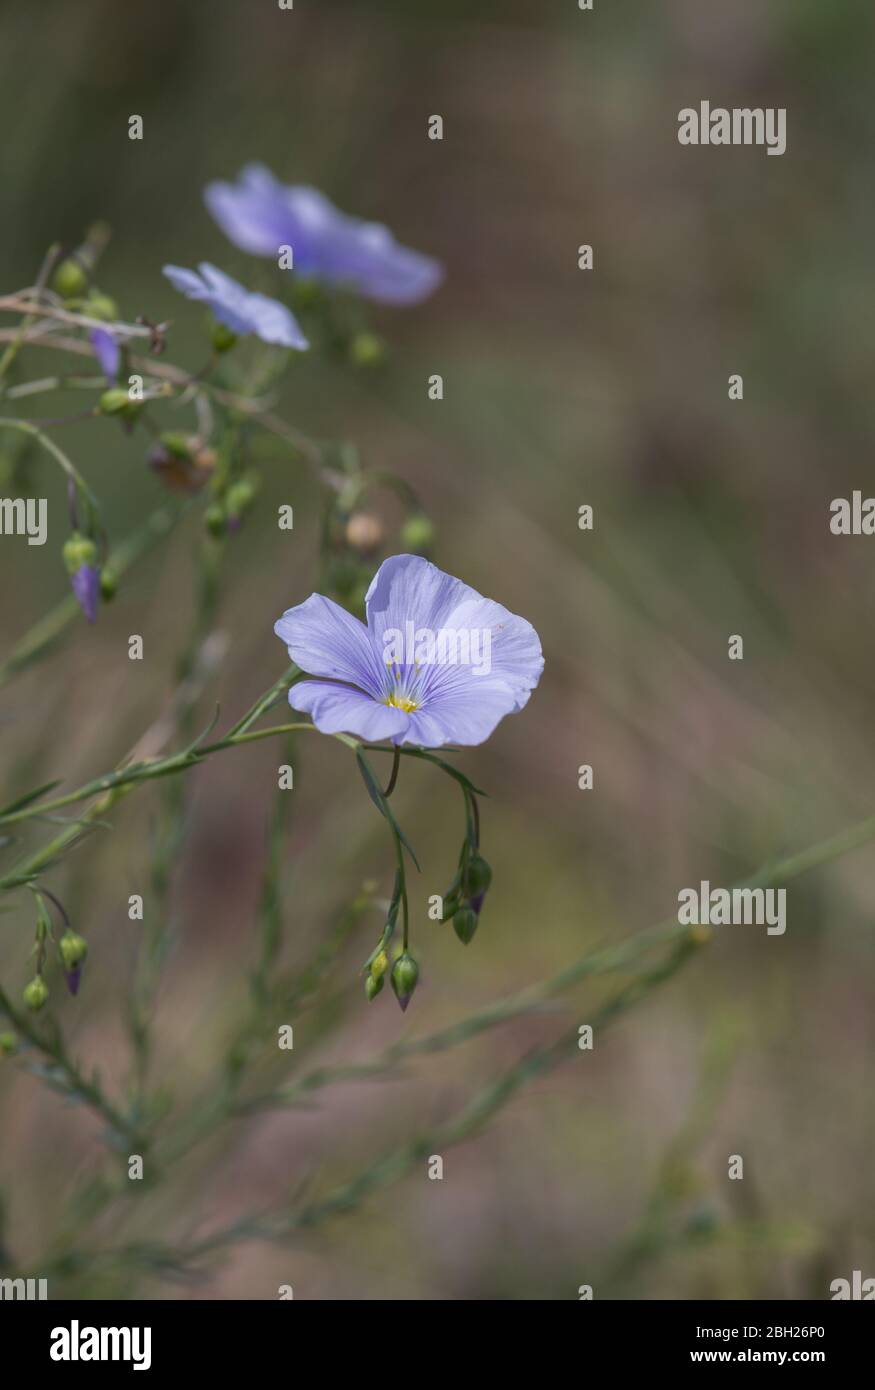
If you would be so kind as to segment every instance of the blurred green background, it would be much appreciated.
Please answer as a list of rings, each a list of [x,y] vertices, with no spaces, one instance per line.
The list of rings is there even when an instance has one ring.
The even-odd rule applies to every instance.
[[[723,885],[872,811],[872,539],[830,536],[829,501],[867,487],[875,410],[871,79],[875,14],[853,0],[622,3],[582,14],[574,1],[412,4],[275,3],[9,0],[0,7],[2,292],[31,284],[49,242],[76,244],[97,217],[114,227],[98,278],[128,317],[173,318],[167,358],[195,370],[203,357],[203,323],[160,276],[161,264],[211,262],[268,290],[272,270],[228,246],[201,204],[203,186],[259,159],[285,181],[308,183],[446,264],[446,285],[425,305],[370,316],[391,352],[377,372],[300,358],[277,409],[309,435],[355,440],[368,466],[396,471],[417,489],[438,527],[437,563],[533,622],[545,646],[546,672],[527,709],[459,763],[486,790],[483,846],[496,875],[476,941],[467,949],[425,917],[426,896],[447,886],[462,835],[457,790],[424,767],[405,763],[396,810],[423,859],[412,925],[424,982],[404,1017],[387,995],[368,1008],[356,973],[376,930],[366,923],[340,956],[328,1001],[301,1013],[288,1069],[367,1057],[395,1039],[437,1028],[675,912],[678,890],[706,878]],[[580,1283],[622,1298],[825,1298],[832,1277],[875,1273],[871,850],[789,885],[787,935],[729,927],[668,986],[582,1054],[518,1096],[483,1133],[446,1153],[444,1182],[429,1182],[424,1167],[287,1249],[241,1243],[190,1290],[129,1270],[98,1290],[116,1297],[266,1298],[290,1282],[297,1297],[341,1299],[575,1299]],[[305,1179],[329,1187],[458,1109],[473,1089],[594,1006],[593,987],[386,1081],[334,1088],[310,1108],[238,1122],[98,1232],[174,1239],[280,1203]],[[72,786],[111,767],[166,708],[191,618],[196,516],[130,574],[94,629],[78,621],[50,657],[1,692],[6,799],[55,776]],[[245,988],[279,750],[268,742],[222,755],[194,776],[190,830],[172,866],[175,943],[158,997],[156,1078],[173,1084],[177,1114],[205,1093]],[[227,725],[284,669],[272,622],[316,586],[320,494],[302,466],[276,449],[256,508],[231,548],[220,619],[228,650],[202,701],[203,724],[218,700]],[[144,788],[48,878],[92,943],[83,991],[57,1008],[73,1049],[117,1088],[127,1076],[122,1006],[141,928],[127,919],[128,894],[146,894],[159,789]],[[286,967],[308,960],[366,877],[391,887],[391,846],[343,748],[328,740],[300,742],[284,856]],[[70,1196],[102,1163],[98,1127],[9,1064],[0,1066],[0,1174],[7,1249],[35,1260],[70,1220]],[[134,530],[163,498],[142,435],[96,420],[56,432],[102,500],[114,539]],[[57,473],[38,465],[36,488],[49,499],[49,545],[4,537],[0,551],[3,653],[63,594],[64,493]],[[713,105],[787,107],[788,150],[679,147],[676,112],[707,97]],[[30,976],[31,906],[17,897],[0,933],[0,979],[16,993]],[[55,355],[28,348],[21,365],[30,377],[56,370]],[[68,395],[36,398],[33,415],[82,408]],[[144,635],[146,661],[127,661],[128,634]],[[276,530],[281,502],[295,506],[295,532]],[[727,1181],[728,1154],[744,1155],[745,1181]],[[595,270],[577,270],[579,244],[594,245]],[[75,1272],[56,1292],[99,1291]],[[727,637],[744,636],[744,662],[727,660]],[[430,373],[444,375],[444,401],[427,400]],[[444,116],[444,141],[427,140],[427,118]],[[595,531],[578,531],[581,504],[595,507]],[[126,138],[130,114],[144,116],[144,141]],[[731,374],[744,375],[744,402],[728,401]],[[593,764],[595,789],[578,790],[580,764]]]

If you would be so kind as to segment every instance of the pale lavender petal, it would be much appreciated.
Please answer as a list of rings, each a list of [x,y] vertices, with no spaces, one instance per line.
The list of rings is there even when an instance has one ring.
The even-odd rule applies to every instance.
[[[409,724],[403,735],[394,741],[429,748],[436,748],[446,744],[461,746],[477,745],[489,739],[500,720],[520,707],[511,691],[504,685],[498,683],[485,686],[473,679],[465,691],[457,691],[448,696],[426,697],[422,706],[409,715]]]
[[[102,370],[111,384],[115,383],[119,372],[121,357],[120,347],[115,337],[109,330],[102,328],[92,329],[88,336]]]
[[[274,626],[274,631],[287,645],[290,658],[307,674],[342,681],[361,688],[376,700],[384,697],[385,681],[368,631],[363,623],[331,599],[314,593],[303,603],[286,611]]]
[[[210,263],[200,263],[199,273],[168,265],[163,268],[164,273],[174,286],[189,298],[207,304],[217,320],[239,335],[254,334],[265,342],[302,350],[307,348],[309,344],[292,313],[281,303],[261,294],[249,291]]]
[[[471,686],[470,698],[476,699],[477,688],[489,683],[504,684],[514,697],[510,708],[522,708],[540,678],[544,663],[539,638],[531,624],[419,556],[401,555],[388,558],[379,569],[366,595],[367,620],[378,654],[387,651],[387,639],[394,633],[403,633],[406,647],[409,630],[429,630],[437,641],[441,632],[458,634],[458,643],[447,642],[450,655],[455,645],[471,659],[465,664],[429,665],[416,676],[418,690],[429,699],[443,691],[449,698]]]
[[[291,246],[295,271],[336,284],[346,284],[363,295],[382,302],[408,304],[422,300],[436,288],[444,274],[436,260],[398,244],[386,227],[343,214],[320,191],[303,185],[289,186],[279,183],[267,168],[249,165],[242,172],[236,184],[218,182],[208,185],[204,196],[209,211],[232,242],[248,253],[276,258],[281,246]]]
[[[293,709],[309,714],[317,728],[325,734],[346,733],[354,735],[368,742],[378,742],[385,739],[396,739],[404,733],[410,717],[402,711],[374,700],[371,696],[350,686],[327,681],[300,681],[289,690],[289,703]]]

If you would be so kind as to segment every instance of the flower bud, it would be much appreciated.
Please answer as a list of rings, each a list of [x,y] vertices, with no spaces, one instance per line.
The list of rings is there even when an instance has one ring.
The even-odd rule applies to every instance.
[[[88,949],[86,941],[79,935],[68,928],[61,938],[59,944],[59,950],[64,966],[67,970],[72,970],[83,962],[87,955]]]
[[[388,954],[382,949],[375,957],[370,966],[370,972],[373,977],[381,979],[385,974],[389,966]]]
[[[416,987],[419,976],[419,970],[416,962],[406,951],[397,957],[392,968],[391,977],[391,984],[401,1009],[405,1011]]]
[[[109,322],[118,319],[118,308],[114,300],[107,296],[98,292],[93,292],[89,297],[84,306],[85,311],[90,317]]]
[[[469,861],[465,873],[465,882],[468,893],[471,897],[484,895],[490,886],[492,878],[492,870],[487,861],[480,854],[474,854]]]
[[[15,1055],[18,1049],[18,1037],[12,1032],[7,1032],[0,1033],[0,1056],[10,1057]]]
[[[70,257],[63,260],[56,269],[52,278],[52,288],[64,299],[71,299],[80,297],[86,292],[88,285],[88,280],[84,270],[75,258]]]
[[[384,986],[384,976],[376,977],[369,973],[365,981],[365,991],[368,1002],[372,1002],[382,990]]]
[[[208,533],[217,538],[224,536],[227,530],[227,521],[224,510],[219,503],[213,503],[204,511],[204,524]]]
[[[104,602],[110,602],[116,595],[118,588],[118,576],[112,569],[106,568],[101,571],[100,576],[100,596]]]
[[[377,517],[365,512],[357,512],[350,517],[345,527],[345,536],[347,543],[356,549],[364,553],[369,553],[376,550],[380,545],[383,539],[383,528]]]
[[[41,975],[36,975],[26,987],[23,992],[23,1001],[29,1010],[36,1012],[43,1008],[49,997],[49,991]]]
[[[227,325],[217,321],[212,328],[211,340],[214,351],[221,354],[233,348],[237,341],[237,337]]]
[[[467,906],[459,909],[453,917],[453,928],[458,938],[466,945],[470,943],[477,929],[479,918],[472,908]]]
[[[350,359],[355,366],[363,368],[368,368],[380,365],[385,359],[386,354],[383,342],[377,335],[369,332],[363,332],[355,335],[349,345],[349,351]]]
[[[241,478],[230,485],[225,497],[225,509],[229,520],[238,520],[241,516],[252,504],[255,498],[257,490],[254,480],[250,478]]]
[[[102,393],[99,399],[98,406],[99,413],[105,415],[119,415],[132,420],[141,409],[143,402],[131,399],[127,390],[120,387],[111,387]]]
[[[62,554],[68,572],[73,575],[84,566],[94,565],[97,557],[96,547],[92,541],[78,532],[73,532],[64,544]]]
[[[423,513],[414,513],[407,518],[401,528],[400,537],[404,548],[412,553],[426,553],[432,545],[434,538],[434,526],[430,519]]]

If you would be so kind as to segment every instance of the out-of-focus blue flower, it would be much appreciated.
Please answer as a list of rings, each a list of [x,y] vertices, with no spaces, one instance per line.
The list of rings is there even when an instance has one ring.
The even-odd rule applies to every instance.
[[[111,386],[117,381],[121,359],[121,352],[119,344],[114,336],[108,329],[98,328],[92,330],[89,334],[89,339],[102,370]]]
[[[171,265],[163,266],[163,272],[177,290],[190,299],[203,302],[210,308],[216,319],[237,335],[254,334],[267,343],[303,350],[310,346],[292,313],[280,302],[258,293],[250,292],[230,277],[208,263],[201,263],[198,272]]]
[[[397,305],[420,302],[436,288],[444,274],[438,261],[399,245],[386,227],[342,214],[321,192],[308,186],[283,186],[264,165],[248,165],[241,171],[237,183],[215,182],[208,185],[204,194],[207,207],[227,237],[239,248],[251,254],[277,259],[281,246],[292,247],[294,271],[335,284],[346,284],[368,298]]]
[[[384,560],[366,595],[367,626],[328,598],[317,593],[283,615],[273,629],[287,646],[291,659],[306,672],[321,679],[300,681],[288,691],[291,707],[309,714],[323,733],[351,733],[365,740],[434,747],[446,744],[474,745],[485,741],[505,715],[523,708],[544,667],[539,639],[532,625],[418,556],[400,555]]]

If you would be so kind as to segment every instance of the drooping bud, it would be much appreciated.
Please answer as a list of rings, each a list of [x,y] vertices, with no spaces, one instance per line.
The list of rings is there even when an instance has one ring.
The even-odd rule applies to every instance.
[[[144,402],[137,400],[132,400],[127,390],[120,387],[112,387],[102,393],[99,399],[98,406],[99,413],[105,415],[117,415],[129,421],[134,419],[142,408]]]
[[[109,568],[104,568],[100,574],[100,595],[104,602],[110,602],[116,595],[118,588],[118,577],[115,571]]]
[[[75,531],[64,544],[62,553],[71,581],[73,592],[88,622],[92,623],[96,621],[100,592],[100,570],[96,562],[97,552],[93,542]]]
[[[467,890],[470,896],[484,896],[489,887],[492,879],[492,870],[487,861],[480,854],[474,854],[468,862],[465,874],[465,882]]]
[[[389,967],[389,960],[385,950],[381,950],[375,957],[370,966],[370,972],[373,977],[382,979]]]
[[[17,1053],[18,1049],[18,1037],[12,1032],[7,1031],[0,1034],[0,1056],[11,1057]]]
[[[204,524],[208,533],[216,538],[224,536],[227,530],[227,520],[222,506],[218,503],[211,503],[204,512]]]
[[[23,1001],[29,1010],[36,1012],[43,1008],[49,997],[49,991],[41,975],[36,975],[25,988],[23,992]]]
[[[397,957],[392,968],[391,977],[391,984],[402,1011],[406,1010],[417,984],[419,976],[419,969],[415,960],[406,951]]]
[[[255,480],[251,477],[245,477],[237,480],[229,487],[225,497],[225,510],[228,521],[229,529],[238,530],[243,515],[251,506],[255,498],[257,490]]]
[[[366,978],[365,983],[365,991],[368,1002],[372,1002],[382,990],[384,986],[384,976],[376,977],[369,973]]]
[[[52,277],[52,289],[64,299],[72,299],[81,297],[86,291],[88,286],[87,275],[77,260],[71,256],[60,262]]]
[[[469,905],[459,909],[453,917],[453,928],[458,938],[466,945],[470,943],[477,929],[479,919],[477,914]]]
[[[84,961],[88,952],[87,942],[78,934],[68,928],[64,933],[58,944],[59,950],[64,966],[67,970],[72,970]]]
[[[426,554],[431,547],[434,539],[434,526],[430,519],[423,513],[414,513],[407,518],[401,528],[400,537],[404,548],[411,553]]]
[[[84,308],[88,316],[109,322],[118,319],[118,308],[116,303],[108,296],[99,292],[92,292],[85,304]]]
[[[227,325],[217,321],[212,328],[211,339],[214,352],[223,353],[233,348],[237,341],[237,337]]]

